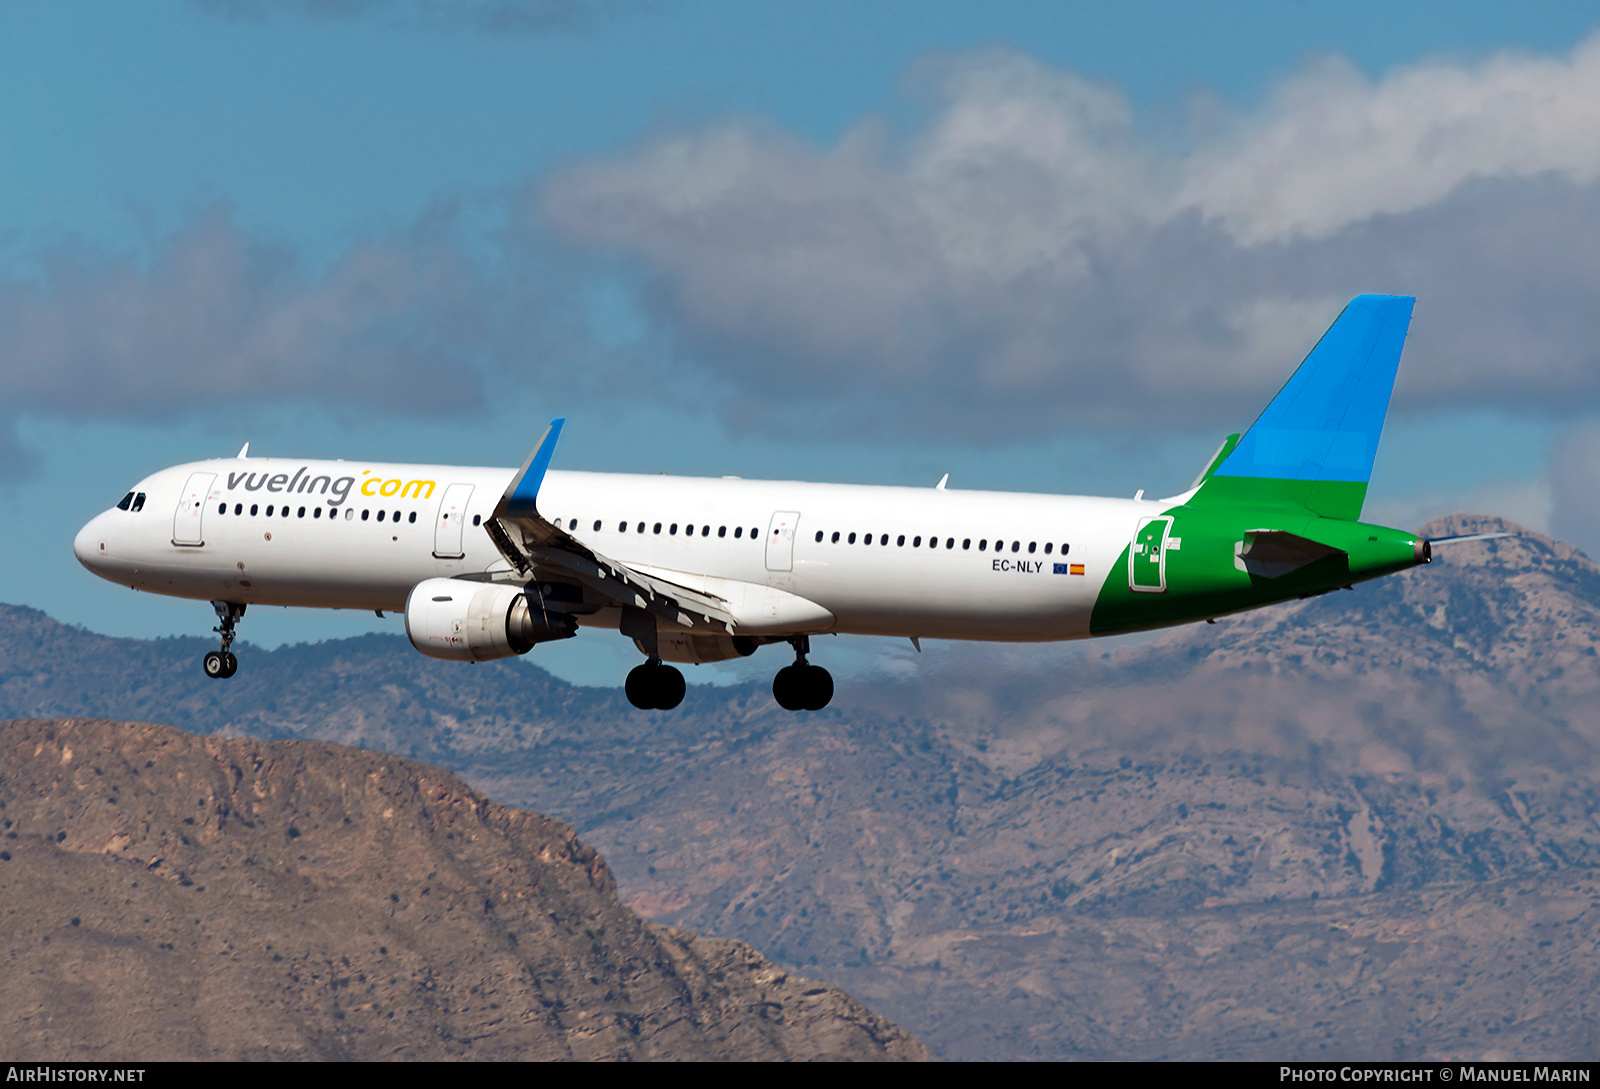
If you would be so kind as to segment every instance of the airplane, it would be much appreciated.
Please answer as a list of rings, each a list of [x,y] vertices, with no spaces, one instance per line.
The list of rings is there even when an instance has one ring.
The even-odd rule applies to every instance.
[[[646,659],[626,677],[626,695],[637,708],[671,710],[685,698],[685,678],[671,663],[707,663],[747,656],[766,644],[787,643],[795,659],[775,673],[773,695],[788,710],[821,710],[834,696],[832,675],[809,660],[812,636],[837,633],[954,640],[1062,641],[1191,623],[1330,591],[1430,562],[1435,541],[1359,520],[1414,304],[1410,296],[1363,295],[1352,300],[1251,427],[1226,439],[1186,492],[1157,500],[970,491],[933,487],[873,486],[563,471],[550,468],[564,419],[554,420],[520,469],[312,460],[239,456],[174,466],[148,476],[76,534],[74,553],[91,573],[137,590],[211,602],[222,645],[203,659],[208,677],[230,678],[239,666],[230,648],[247,606],[256,604],[402,612],[411,645],[432,658],[474,662],[511,657],[589,626],[617,629]]]

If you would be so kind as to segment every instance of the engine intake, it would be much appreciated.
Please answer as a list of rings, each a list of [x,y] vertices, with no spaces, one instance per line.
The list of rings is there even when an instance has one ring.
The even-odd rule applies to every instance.
[[[433,658],[462,661],[486,661],[523,654],[539,643],[575,636],[578,624],[572,615],[533,608],[520,587],[499,583],[484,583],[438,577],[417,584],[408,597],[405,614],[407,636],[418,651]]]

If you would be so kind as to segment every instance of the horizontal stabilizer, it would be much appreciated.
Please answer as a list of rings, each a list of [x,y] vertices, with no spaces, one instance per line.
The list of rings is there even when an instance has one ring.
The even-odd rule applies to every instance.
[[[1328,557],[1346,555],[1343,551],[1295,534],[1279,530],[1258,529],[1247,531],[1243,540],[1236,545],[1235,567],[1257,577],[1275,579]]]
[[[1474,541],[1491,540],[1511,537],[1515,534],[1508,532],[1492,532],[1467,535],[1462,535],[1428,539],[1428,543],[1433,546],[1448,545]]]

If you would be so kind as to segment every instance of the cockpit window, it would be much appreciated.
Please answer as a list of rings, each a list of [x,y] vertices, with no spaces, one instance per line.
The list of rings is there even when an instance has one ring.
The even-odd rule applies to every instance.
[[[116,506],[117,509],[128,511],[130,508],[135,496],[135,492],[129,491]]]
[[[134,497],[132,508],[132,512],[137,512],[141,511],[145,503],[146,497],[146,493],[137,493]]]

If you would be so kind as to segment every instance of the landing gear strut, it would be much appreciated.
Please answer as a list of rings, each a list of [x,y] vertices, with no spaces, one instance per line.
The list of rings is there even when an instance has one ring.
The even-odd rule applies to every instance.
[[[826,669],[808,663],[809,639],[804,634],[789,639],[797,654],[795,663],[780,670],[775,677],[773,684],[774,699],[786,710],[821,710],[830,702],[834,692],[833,678]]]
[[[225,679],[235,675],[238,666],[237,659],[230,649],[235,636],[235,626],[245,613],[246,605],[213,600],[213,606],[221,623],[213,630],[221,635],[221,650],[207,653],[204,658],[204,669],[207,676],[214,679]]]
[[[664,664],[657,658],[652,657],[645,663],[632,670],[626,680],[625,691],[629,700],[636,708],[670,710],[677,707],[682,701],[686,692],[686,683],[681,672],[675,668]]]

